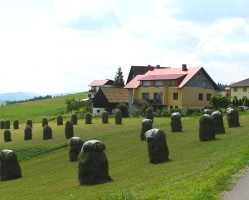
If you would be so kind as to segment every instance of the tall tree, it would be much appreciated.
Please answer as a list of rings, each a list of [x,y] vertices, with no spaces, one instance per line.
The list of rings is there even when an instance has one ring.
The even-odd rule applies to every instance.
[[[121,69],[121,67],[119,67],[115,76],[114,82],[113,85],[114,88],[123,88],[124,86],[123,73]]]

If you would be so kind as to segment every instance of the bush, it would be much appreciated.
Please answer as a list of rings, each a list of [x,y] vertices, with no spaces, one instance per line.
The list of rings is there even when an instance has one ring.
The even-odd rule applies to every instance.
[[[181,132],[182,130],[181,118],[181,114],[178,112],[174,112],[173,114],[172,112],[171,119],[171,123],[170,121],[171,128],[171,132]]]
[[[108,124],[109,123],[108,118],[109,116],[107,111],[103,111],[105,112],[102,112],[102,124]]]
[[[26,121],[26,125],[31,126],[29,127],[33,128],[33,123],[31,119],[29,119]]]
[[[145,134],[148,130],[152,129],[152,124],[153,124],[151,119],[143,119],[142,122],[142,129],[140,133],[140,138],[141,140],[145,140]]]
[[[69,161],[72,162],[78,161],[78,156],[84,143],[82,139],[78,137],[72,137],[69,142],[70,149],[69,152]]]
[[[74,136],[74,132],[73,123],[72,121],[67,121],[65,124],[65,133],[66,139],[69,139],[73,137]]]
[[[146,138],[149,156],[149,162],[155,164],[164,162],[169,160],[168,155],[169,157],[169,152],[166,140],[166,136],[163,130],[157,129],[151,129],[145,133],[145,138]]]
[[[119,103],[117,106],[117,107],[122,113],[122,117],[126,118],[129,117],[128,106],[126,103]]]
[[[97,140],[90,140],[86,142],[85,142],[83,146],[81,151],[80,151],[78,159],[79,159],[78,166],[78,177],[80,184],[81,185],[98,184],[110,181],[112,179],[110,178],[108,170],[109,170],[108,161],[106,155],[104,151],[106,147],[105,146],[101,141]]]
[[[28,125],[27,124],[24,130],[24,140],[31,140],[32,138],[32,128]]]
[[[87,112],[89,113],[86,113],[85,118],[85,124],[92,124],[92,117],[91,113]]]
[[[58,125],[63,125],[63,118],[61,114],[57,115],[57,125],[60,126]]]
[[[11,133],[9,129],[5,129],[4,132],[4,140],[5,142],[9,142],[12,141],[11,137]]]
[[[76,113],[74,113],[73,115],[72,113],[71,120],[74,126],[75,125],[76,125],[78,121],[78,117]]]
[[[153,111],[151,107],[150,107],[146,109],[145,114],[145,118],[147,119],[151,119],[153,123],[154,114],[153,116]]]
[[[48,125],[48,121],[47,118],[42,118],[42,127],[45,127],[43,126]]]
[[[122,124],[122,113],[118,108],[115,112],[115,124],[117,125]]]
[[[4,129],[5,121],[1,121],[0,124],[1,129]]]
[[[4,129],[10,129],[10,120],[6,120],[4,124]]]
[[[19,129],[19,121],[18,120],[14,120],[13,125],[14,130],[15,129]]]
[[[205,114],[200,118],[199,123],[199,137],[201,141],[205,141],[214,140],[215,138],[215,129],[214,122],[213,118],[209,115],[207,114]]]
[[[17,157],[17,155],[11,150],[2,150],[0,154],[0,180],[3,181],[10,180],[22,177],[21,170]]]
[[[225,133],[225,129],[223,121],[223,117],[222,113],[218,111],[214,111],[212,114],[213,120],[214,118],[214,122],[215,130],[216,134],[220,134]]]
[[[52,139],[52,129],[49,125],[45,125],[43,128],[43,140]]]
[[[228,124],[230,128],[235,127],[239,127],[240,125],[239,120],[239,116],[238,111],[231,108],[230,107],[227,111],[227,116]]]

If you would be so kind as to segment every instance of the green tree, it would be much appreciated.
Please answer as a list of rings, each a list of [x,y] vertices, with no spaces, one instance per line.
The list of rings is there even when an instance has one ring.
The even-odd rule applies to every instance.
[[[71,112],[72,113],[74,111],[79,112],[79,110],[86,106],[86,103],[84,101],[78,100],[77,100],[74,98],[68,99],[68,98],[65,100],[67,112]]]
[[[211,96],[210,103],[214,108],[215,109],[223,108],[227,108],[230,103],[229,99],[227,97],[220,94],[216,94],[216,95]]]
[[[123,88],[124,86],[123,71],[122,73],[121,67],[119,67],[115,76],[114,82],[113,85],[114,88]]]

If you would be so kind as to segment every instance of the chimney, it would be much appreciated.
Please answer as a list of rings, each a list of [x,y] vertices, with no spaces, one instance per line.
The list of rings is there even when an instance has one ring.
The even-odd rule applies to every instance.
[[[156,68],[160,68],[160,65],[156,65]]]
[[[148,67],[150,71],[154,71],[154,67],[150,65],[148,65]]]
[[[182,71],[187,71],[188,69],[187,68],[187,64],[182,64]]]

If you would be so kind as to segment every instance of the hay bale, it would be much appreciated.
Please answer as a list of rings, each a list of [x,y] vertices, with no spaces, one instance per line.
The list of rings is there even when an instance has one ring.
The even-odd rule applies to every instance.
[[[31,140],[32,138],[32,128],[28,125],[27,124],[24,130],[24,140]]]
[[[109,116],[107,111],[103,111],[105,112],[102,112],[102,124],[108,124],[109,122],[108,123],[108,118]]]
[[[42,127],[45,127],[43,126],[48,125],[48,119],[46,118],[42,118]]]
[[[154,116],[153,113],[153,109],[150,107],[146,109],[145,114],[145,118],[147,119],[151,119],[153,123]]]
[[[213,120],[214,118],[214,122],[215,130],[216,134],[221,134],[225,133],[225,129],[223,121],[223,117],[222,113],[218,111],[214,111],[212,114]]]
[[[212,114],[211,110],[207,109],[204,109],[203,114],[206,114],[211,115]]]
[[[79,153],[80,152],[82,147],[84,143],[82,139],[79,137],[72,137],[69,141],[70,150],[69,151],[69,161],[72,162],[78,161],[78,157]]]
[[[228,124],[230,128],[235,127],[239,127],[240,125],[239,120],[239,116],[238,111],[233,109],[234,108],[229,108],[231,109],[227,109],[227,116]]]
[[[4,140],[5,142],[9,142],[12,141],[11,137],[11,133],[9,129],[5,129],[4,132]]]
[[[85,116],[85,124],[92,124],[92,114],[88,112],[87,112]]]
[[[122,124],[122,113],[118,108],[115,112],[115,124],[118,125]]]
[[[145,136],[147,143],[149,158],[149,162],[155,164],[165,162],[169,160],[169,152],[166,140],[166,136],[163,130],[157,129],[156,128],[150,130],[145,133]]]
[[[175,112],[171,114],[171,123],[170,121],[171,128],[171,132],[181,132],[182,130],[181,118],[181,114],[179,112]]]
[[[145,140],[145,134],[148,130],[152,129],[152,125],[153,123],[151,119],[143,119],[142,122],[142,129],[140,133],[140,138],[141,140]]]
[[[110,181],[111,177],[109,175],[108,168],[108,161],[105,153],[104,152],[105,148],[106,148],[105,144],[98,140],[90,140],[86,142],[85,142],[79,154],[78,169],[78,177],[80,184],[81,185],[98,184]]]
[[[199,137],[201,141],[205,141],[214,140],[215,138],[215,132],[216,134],[215,129],[213,117],[208,114],[205,114],[200,118],[199,123]]]
[[[58,114],[57,117],[57,123],[58,127],[59,125],[63,125],[63,116],[60,114]]]
[[[73,125],[77,125],[78,121],[78,117],[76,113],[75,113],[71,115],[71,120],[73,124]]]
[[[52,139],[52,129],[49,125],[45,125],[43,128],[43,140]]]
[[[31,119],[27,119],[26,124],[27,125],[29,125],[32,129],[33,127],[33,121]]]
[[[14,179],[22,177],[21,170],[19,163],[17,159],[17,155],[11,150],[5,149],[6,150],[2,150],[0,154],[0,180],[3,181]]]
[[[4,124],[4,129],[10,129],[10,120],[6,120]]]
[[[18,120],[14,120],[13,123],[13,128],[15,129],[19,129],[19,121]]]
[[[4,127],[5,121],[1,121],[0,124],[0,128],[3,129],[4,129]]]
[[[69,139],[73,137],[74,136],[74,132],[73,123],[72,121],[67,121],[65,124],[65,133],[66,139]]]

